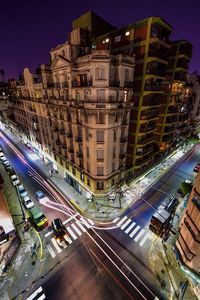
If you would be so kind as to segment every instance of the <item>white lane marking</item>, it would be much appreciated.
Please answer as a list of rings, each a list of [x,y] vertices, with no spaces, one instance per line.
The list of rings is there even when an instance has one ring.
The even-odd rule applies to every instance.
[[[62,251],[60,247],[58,245],[56,240],[54,239],[56,238],[51,238],[51,240],[58,253],[60,253]]]
[[[47,233],[46,232],[45,237],[47,237],[53,233],[53,231],[51,231]]]
[[[113,221],[113,223],[115,223],[121,218],[115,218]]]
[[[44,293],[43,295],[38,298],[37,300],[41,300],[46,299],[46,297]]]
[[[35,298],[38,294],[42,292],[43,288],[42,290],[42,287],[39,287],[33,294],[26,299],[27,300],[31,300]]]
[[[143,238],[139,244],[141,247],[143,246],[145,242],[149,237],[149,233],[147,233]]]
[[[71,227],[67,227],[67,230],[74,240],[78,239],[77,238],[77,237],[74,233],[70,228]]]
[[[120,227],[120,225],[129,217],[125,216],[123,216],[125,217],[121,219],[117,224],[118,227]]]
[[[77,220],[76,223],[81,229],[83,232],[86,232],[86,230],[84,226],[80,223],[81,222]]]
[[[126,229],[125,233],[128,234],[130,231],[136,224],[135,222],[131,222],[133,223]]]
[[[72,244],[72,241],[68,235],[63,239],[66,239],[64,240],[70,244]]]
[[[137,226],[132,232],[129,236],[132,238],[135,234],[140,228],[140,226],[138,224]]]
[[[66,243],[65,243],[63,240],[61,244],[64,249],[68,248],[67,247]]]
[[[91,227],[90,223],[89,225],[88,223],[82,216],[81,219],[81,220],[89,230]]]
[[[92,221],[93,220],[88,219],[86,220],[92,225],[96,224]]]
[[[77,213],[76,214],[72,216],[64,221],[63,222],[64,225],[70,221],[76,218],[76,216],[80,215]]]
[[[133,220],[129,219],[121,226],[121,228],[122,230]]]
[[[47,248],[49,252],[53,259],[56,255],[55,252],[53,250],[49,244],[48,243]]]
[[[143,234],[145,231],[146,230],[142,229],[141,230],[136,236],[134,239],[134,241],[136,241],[137,242]]]
[[[82,232],[77,228],[75,224],[70,225],[73,227],[73,228],[78,234],[80,237],[82,234]]]

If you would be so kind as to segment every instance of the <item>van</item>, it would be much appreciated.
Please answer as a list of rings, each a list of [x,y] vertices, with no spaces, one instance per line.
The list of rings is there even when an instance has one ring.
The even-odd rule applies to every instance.
[[[48,224],[48,220],[46,216],[44,214],[41,209],[36,206],[35,206],[28,211],[29,217],[32,223],[38,228],[43,228],[47,226]]]

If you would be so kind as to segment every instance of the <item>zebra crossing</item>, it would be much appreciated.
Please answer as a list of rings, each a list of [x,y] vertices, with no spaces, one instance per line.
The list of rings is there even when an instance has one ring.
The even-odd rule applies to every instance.
[[[46,299],[46,297],[44,293],[43,292],[43,288],[40,286],[37,290],[32,293],[28,298],[25,299],[28,300],[41,300]]]
[[[119,217],[113,220],[113,223],[123,231],[132,239],[136,242],[138,242],[140,247],[144,247],[143,246],[147,240],[151,238],[151,233],[142,228],[141,227],[141,226],[137,224],[131,219],[126,216],[124,216],[124,217],[120,219]]]
[[[66,226],[67,232],[68,232],[68,236],[66,238],[67,243],[68,244],[66,244],[64,240],[61,245],[58,244],[55,238],[56,237],[52,237],[50,240],[50,243],[47,244],[47,250],[51,257],[55,259],[56,255],[61,253],[63,249],[66,249],[68,245],[66,245],[69,244],[70,245],[74,241],[94,225],[94,223],[92,220],[88,219],[86,220],[85,218],[81,217],[80,220],[76,220],[75,218],[75,222],[70,224],[71,225]],[[49,232],[44,236],[47,237],[53,232]],[[67,224],[66,223],[67,220],[63,222],[63,224]]]

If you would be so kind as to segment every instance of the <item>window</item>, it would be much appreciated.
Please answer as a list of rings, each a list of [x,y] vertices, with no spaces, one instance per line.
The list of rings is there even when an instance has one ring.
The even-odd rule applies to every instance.
[[[86,153],[88,159],[89,157],[89,147],[86,147]]]
[[[117,148],[113,147],[113,158],[115,158],[116,154],[116,149]]]
[[[102,149],[98,149],[97,152],[97,160],[99,161],[103,161],[104,159],[104,150]]]
[[[90,186],[90,180],[87,176],[87,185]]]
[[[97,116],[97,124],[105,124],[105,117],[104,113],[99,113]]]
[[[112,171],[115,172],[115,163],[113,163],[112,166]]]
[[[125,69],[125,80],[126,82],[129,81],[129,70],[127,69]]]
[[[88,161],[87,164],[87,171],[90,172],[90,166]]]
[[[114,39],[115,43],[117,43],[121,41],[121,35],[117,36],[116,35]]]
[[[96,68],[95,72],[95,76],[96,80],[105,80],[105,67],[104,66],[100,66]]]
[[[104,142],[104,131],[97,131],[96,134],[97,134],[96,137],[96,141],[101,143]]]
[[[98,166],[97,169],[97,175],[99,176],[103,176],[104,174],[104,167],[100,166]]]
[[[103,190],[104,188],[104,183],[102,181],[98,181],[97,184],[97,190]]]
[[[76,175],[76,170],[73,166],[72,171],[73,175]]]
[[[115,142],[117,138],[117,134],[116,130],[113,131],[114,140]]]
[[[83,182],[84,180],[84,174],[82,173],[80,173],[80,178]]]
[[[125,36],[129,36],[130,35],[130,31],[127,31],[125,34]]]

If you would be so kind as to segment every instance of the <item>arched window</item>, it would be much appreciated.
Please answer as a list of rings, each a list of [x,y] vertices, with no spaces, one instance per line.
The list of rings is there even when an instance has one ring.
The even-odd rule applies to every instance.
[[[96,68],[95,72],[95,76],[96,80],[105,80],[105,67],[104,66],[100,66]]]

